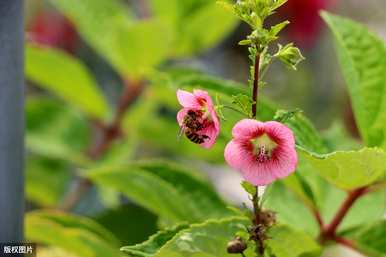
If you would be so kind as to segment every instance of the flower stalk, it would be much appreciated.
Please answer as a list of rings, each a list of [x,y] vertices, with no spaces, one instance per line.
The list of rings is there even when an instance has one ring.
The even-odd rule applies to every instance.
[[[257,114],[257,104],[258,98],[259,82],[259,78],[260,60],[260,54],[256,54],[254,64],[254,69],[253,84],[252,103],[252,118],[256,118]]]

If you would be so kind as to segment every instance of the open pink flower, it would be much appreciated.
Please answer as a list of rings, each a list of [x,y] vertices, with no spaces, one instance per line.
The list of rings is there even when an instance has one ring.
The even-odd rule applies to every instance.
[[[232,130],[233,140],[229,142],[225,149],[224,157],[227,162],[231,167],[240,171],[245,180],[255,185],[265,185],[270,183],[279,178],[283,178],[295,171],[297,163],[297,154],[295,150],[295,140],[292,131],[284,125],[276,121],[262,122],[250,119],[245,119],[238,122]]]
[[[191,93],[183,90],[177,90],[177,97],[179,102],[183,108],[177,113],[177,120],[182,130],[189,140],[200,145],[205,148],[210,148],[215,142],[220,130],[220,124],[212,100],[206,91],[199,90],[195,90]]]

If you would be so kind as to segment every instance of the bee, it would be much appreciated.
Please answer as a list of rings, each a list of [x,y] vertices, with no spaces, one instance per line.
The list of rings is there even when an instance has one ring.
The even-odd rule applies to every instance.
[[[209,139],[209,136],[205,135],[200,135],[197,133],[196,133],[189,129],[187,129],[186,131],[185,129],[185,134],[188,139],[192,142],[197,144],[201,144],[205,142],[205,140]]]
[[[181,127],[180,133],[179,134],[179,138],[183,134],[192,142],[197,144],[201,144],[205,142],[205,140],[209,139],[209,136],[205,135],[201,135],[197,133],[205,128],[204,122],[202,119],[202,112],[200,111],[189,110],[184,118],[183,124]]]

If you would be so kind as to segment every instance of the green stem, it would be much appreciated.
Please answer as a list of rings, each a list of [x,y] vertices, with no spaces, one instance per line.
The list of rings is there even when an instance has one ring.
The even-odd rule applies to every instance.
[[[260,54],[256,54],[255,58],[254,67],[253,87],[252,98],[252,118],[256,118],[257,112],[257,105],[258,95],[259,77],[260,59]]]

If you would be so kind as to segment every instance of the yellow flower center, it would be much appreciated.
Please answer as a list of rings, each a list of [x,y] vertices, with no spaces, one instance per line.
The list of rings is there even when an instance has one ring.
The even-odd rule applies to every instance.
[[[265,132],[264,134],[263,134],[256,138],[251,140],[251,142],[253,146],[253,152],[255,156],[256,154],[257,160],[257,161],[262,162],[271,159],[273,150],[277,147],[277,143],[272,140]]]

